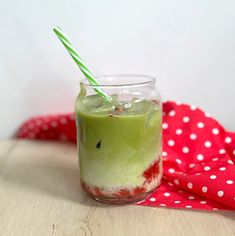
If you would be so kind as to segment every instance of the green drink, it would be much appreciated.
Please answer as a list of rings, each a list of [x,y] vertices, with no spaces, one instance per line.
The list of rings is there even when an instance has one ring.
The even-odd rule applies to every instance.
[[[102,202],[119,204],[143,200],[147,196],[159,185],[162,175],[161,146],[161,99],[155,87],[155,79],[149,76],[133,75],[106,76],[95,78],[77,52],[66,35],[62,31],[59,27],[53,29],[56,34],[82,72],[89,81],[81,82],[81,90],[75,104],[77,128],[77,137],[82,187],[91,197]]]
[[[140,97],[135,97],[129,88],[129,94],[123,95],[123,87],[112,89],[119,94],[113,94],[111,103],[105,101],[102,97],[97,94],[89,95],[86,94],[89,89],[86,85],[81,84],[81,91],[75,103],[77,125],[78,143],[81,182],[83,189],[92,197],[103,202],[116,203],[134,202],[142,200],[154,190],[160,183],[162,174],[161,151],[161,104],[158,99],[147,99]],[[109,87],[114,85],[105,85]]]

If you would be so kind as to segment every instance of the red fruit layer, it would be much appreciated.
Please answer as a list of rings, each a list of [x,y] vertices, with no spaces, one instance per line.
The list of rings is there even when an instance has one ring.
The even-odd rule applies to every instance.
[[[156,179],[159,173],[159,161],[156,161],[150,165],[144,172],[143,175],[146,180],[145,179],[145,183],[149,183],[153,181],[155,179]]]

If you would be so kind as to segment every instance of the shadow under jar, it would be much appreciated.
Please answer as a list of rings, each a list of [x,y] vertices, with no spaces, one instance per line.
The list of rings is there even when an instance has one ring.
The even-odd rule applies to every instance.
[[[96,78],[99,83],[99,87],[108,95],[111,97],[111,102],[107,102],[104,98],[95,92],[96,86],[91,85],[85,80],[80,83],[80,92],[75,102],[77,133],[77,140],[79,153],[80,175],[82,188],[86,192],[94,199],[106,203],[121,204],[137,202],[143,200],[148,196],[159,186],[162,176],[162,161],[161,156],[162,134],[161,121],[162,123],[162,109],[161,98],[156,88],[155,80],[153,77],[140,75],[116,75],[112,76],[102,76]]]

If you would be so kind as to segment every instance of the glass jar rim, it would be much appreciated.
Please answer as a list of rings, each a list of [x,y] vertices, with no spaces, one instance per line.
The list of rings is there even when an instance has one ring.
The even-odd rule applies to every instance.
[[[81,84],[86,86],[87,87],[105,87],[109,88],[114,87],[126,87],[143,86],[157,83],[155,77],[149,75],[139,74],[112,74],[110,75],[103,75],[95,76],[95,77],[98,81],[99,84],[98,85],[94,85],[90,84],[87,78],[83,78],[80,82]],[[120,80],[119,82],[118,78],[121,79],[127,78],[132,79],[136,78],[138,80],[139,78],[139,81],[135,82],[126,82],[120,83]],[[110,78],[115,78],[115,83],[102,82],[102,80],[106,79],[112,79]]]

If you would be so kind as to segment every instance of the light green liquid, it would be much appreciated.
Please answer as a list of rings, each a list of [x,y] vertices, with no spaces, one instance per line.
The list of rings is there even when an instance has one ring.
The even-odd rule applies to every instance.
[[[125,108],[125,102],[119,104],[124,107],[124,111],[120,113],[116,112],[110,104],[104,104],[103,99],[96,95],[85,97],[78,97],[75,105],[77,126],[79,157],[81,176],[82,181],[89,185],[110,190],[116,188],[127,187],[129,188],[143,185],[144,180],[143,173],[154,160],[158,159],[161,153],[161,107],[157,105],[152,101],[140,100],[133,101],[129,107]]]

